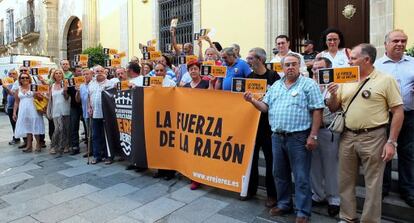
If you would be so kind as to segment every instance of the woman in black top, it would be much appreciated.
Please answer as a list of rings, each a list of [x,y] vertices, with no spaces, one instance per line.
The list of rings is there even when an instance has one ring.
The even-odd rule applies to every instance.
[[[187,67],[187,68],[192,80],[188,83],[183,86],[183,87],[190,88],[209,89],[214,89],[213,84],[212,84],[215,78],[216,77],[212,77],[211,76],[210,81],[206,80],[203,80],[200,74],[201,68],[201,64],[196,60],[192,60],[188,62]]]

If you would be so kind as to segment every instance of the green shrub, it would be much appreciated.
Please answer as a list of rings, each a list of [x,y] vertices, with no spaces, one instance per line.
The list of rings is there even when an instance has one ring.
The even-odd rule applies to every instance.
[[[86,48],[88,49],[83,50],[82,54],[89,54],[88,67],[94,67],[92,66],[99,65],[104,66],[104,63],[105,59],[108,59],[108,55],[104,54],[103,51],[103,47],[101,44],[97,44],[99,45],[95,47]]]
[[[406,54],[412,57],[414,57],[414,46],[412,46],[412,47],[407,49]]]

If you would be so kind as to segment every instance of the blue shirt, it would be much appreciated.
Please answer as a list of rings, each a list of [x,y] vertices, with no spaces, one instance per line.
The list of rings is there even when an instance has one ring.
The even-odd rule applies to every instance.
[[[88,85],[84,84],[81,84],[80,87],[79,91],[81,102],[83,114],[83,118],[89,118],[88,112],[87,108],[89,91],[88,90]]]
[[[300,75],[294,84],[288,89],[285,84],[285,77],[275,82],[267,92],[262,101],[267,104],[269,108],[268,113],[269,119],[269,123],[273,132],[294,132],[308,130],[312,124],[312,115],[311,111],[317,109],[322,109],[325,107],[322,95],[318,86],[314,80]]]
[[[413,93],[414,85],[414,58],[406,55],[404,55],[400,61],[396,62],[392,60],[385,55],[376,61],[374,65],[377,69],[383,72],[391,75],[395,78],[398,83],[400,87],[401,95],[403,99],[403,106],[405,111],[410,111],[414,110],[414,91]]]
[[[8,110],[13,109],[14,105],[14,103],[15,99],[13,94],[7,94],[7,102],[6,109]],[[12,84],[10,85],[8,85],[7,87],[10,91],[12,88]]]
[[[171,79],[175,82],[177,82],[177,78],[175,73],[174,72],[171,68],[167,68],[166,75],[170,77],[170,79]],[[153,70],[147,75],[151,76],[155,76],[155,71]]]
[[[226,76],[223,80],[222,89],[230,91],[231,89],[232,83],[232,79],[235,78],[246,78],[251,72],[251,70],[248,64],[244,61],[240,59],[236,59],[235,63],[231,66],[227,66],[227,71]]]

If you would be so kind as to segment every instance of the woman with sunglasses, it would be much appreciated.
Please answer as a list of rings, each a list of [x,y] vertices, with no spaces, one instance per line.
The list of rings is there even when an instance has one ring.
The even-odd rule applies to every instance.
[[[22,69],[18,79],[19,86],[15,93],[15,100],[13,112],[13,118],[16,122],[15,135],[16,138],[27,137],[27,142],[26,147],[22,152],[32,152],[33,136],[35,137],[37,143],[35,151],[40,152],[41,150],[39,136],[40,135],[45,133],[45,129],[43,119],[41,115],[37,111],[33,102],[34,98],[37,93],[31,91],[30,87],[32,80],[29,74],[28,69]]]

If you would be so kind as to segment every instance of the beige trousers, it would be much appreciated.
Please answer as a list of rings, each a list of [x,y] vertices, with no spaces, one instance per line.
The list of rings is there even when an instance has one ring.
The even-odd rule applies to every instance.
[[[366,188],[365,199],[360,223],[379,223],[381,219],[382,193],[382,186],[385,163],[381,157],[385,143],[387,139],[386,128],[384,127],[369,132],[357,134],[350,131],[345,130],[341,136],[339,152],[339,190],[341,202],[340,205],[340,218],[348,222],[354,222],[357,220],[356,205],[356,196],[355,189],[359,172],[359,164],[363,165],[362,166]]]

